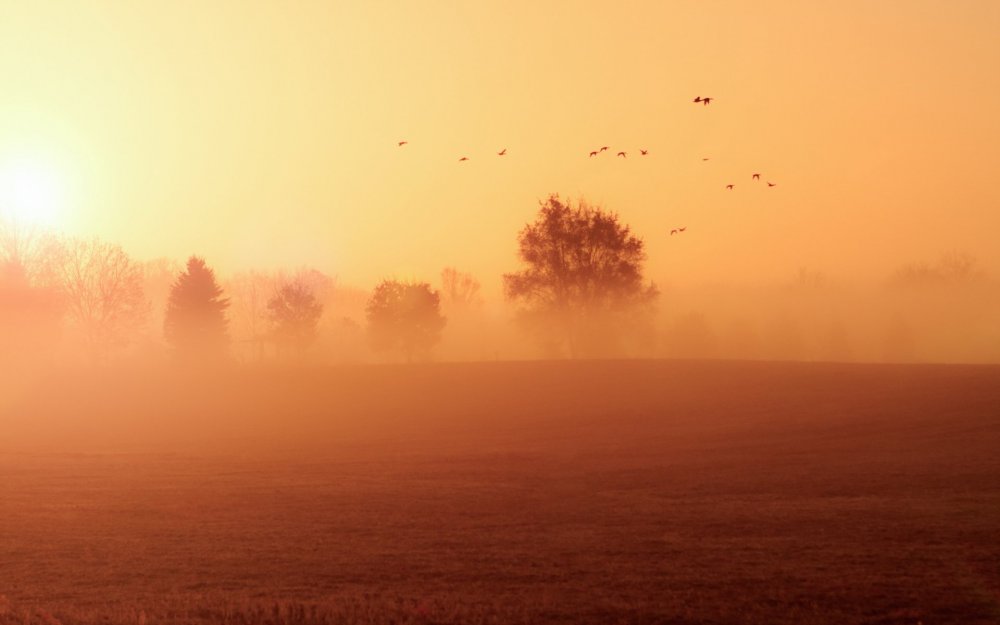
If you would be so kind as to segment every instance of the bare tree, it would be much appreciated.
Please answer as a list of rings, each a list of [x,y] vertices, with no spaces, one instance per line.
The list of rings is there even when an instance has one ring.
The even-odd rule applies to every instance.
[[[54,234],[31,225],[26,225],[13,220],[0,217],[0,263],[7,266],[16,265],[20,267],[25,279],[33,286],[53,286],[55,269],[54,264],[58,260],[60,243]]]
[[[483,301],[480,294],[481,284],[471,274],[460,272],[454,268],[448,267],[441,271],[442,297],[443,303],[446,309],[452,311],[463,311],[474,310],[482,306]]]
[[[69,317],[81,332],[92,354],[96,356],[105,356],[112,350],[128,344],[142,325],[149,311],[149,306],[143,291],[143,268],[118,245],[95,239],[69,239],[60,242],[56,251],[52,252],[51,267],[52,275],[64,300]]]
[[[226,289],[231,295],[231,326],[234,340],[252,346],[255,359],[259,360],[263,358],[265,345],[270,327],[267,304],[276,289],[277,280],[273,275],[254,270],[236,274],[227,282]]]
[[[536,221],[525,226],[518,237],[519,255],[525,266],[521,271],[504,275],[505,294],[510,301],[521,304],[520,318],[536,332],[540,342],[552,345],[563,345],[572,357],[616,350],[627,333],[641,325],[648,325],[649,313],[658,294],[655,285],[644,283],[642,269],[646,256],[642,240],[633,235],[629,227],[618,222],[618,216],[581,202],[575,207],[553,195],[543,202]]]

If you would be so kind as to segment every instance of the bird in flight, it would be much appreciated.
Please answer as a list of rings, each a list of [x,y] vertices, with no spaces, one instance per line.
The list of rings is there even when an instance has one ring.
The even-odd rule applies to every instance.
[[[673,229],[670,231],[670,235],[672,236],[678,233],[678,229]]]
[[[602,146],[599,151],[602,152],[607,151],[609,148],[609,146]]]
[[[682,227],[678,228],[678,231],[682,233],[686,230],[686,227]]]
[[[694,103],[701,103],[704,105],[708,105],[714,98],[710,97],[706,97],[702,98],[700,95],[693,100]]]
[[[398,146],[401,147],[407,144],[409,142],[405,140],[403,140],[398,142]]]
[[[504,156],[506,153],[507,149],[505,147],[504,149],[497,153],[500,156]]]
[[[768,187],[772,187],[776,186],[776,183],[768,182],[767,183]]]
[[[464,156],[457,160],[459,160],[459,162],[461,162],[469,160],[468,157],[466,157]]]
[[[755,173],[752,175],[752,179],[756,180],[760,180],[760,175],[759,173]]]
[[[734,184],[728,184],[727,186],[726,184],[726,189],[731,190],[735,189],[734,188]]]
[[[626,152],[622,151],[621,151],[617,153],[617,156],[625,158],[627,157]]]
[[[591,151],[589,154],[590,157],[593,157],[597,155],[599,153],[596,151]]]
[[[707,161],[711,159],[708,157],[704,157],[700,160],[705,161]]]
[[[648,154],[648,150],[642,149],[640,149],[640,152],[642,156],[644,156]]]

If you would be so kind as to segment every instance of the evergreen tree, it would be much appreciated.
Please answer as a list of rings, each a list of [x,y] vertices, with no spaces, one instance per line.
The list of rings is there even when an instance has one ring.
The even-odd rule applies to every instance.
[[[230,304],[228,298],[222,297],[223,291],[216,281],[213,270],[207,266],[203,259],[193,256],[187,262],[186,271],[182,272],[171,288],[164,323],[165,338],[176,350],[178,354],[188,357],[218,357],[224,353],[228,344],[226,310]]]

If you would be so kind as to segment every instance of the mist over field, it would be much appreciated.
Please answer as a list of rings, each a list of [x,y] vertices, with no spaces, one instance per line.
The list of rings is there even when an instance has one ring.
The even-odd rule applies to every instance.
[[[0,625],[1000,625],[1000,115],[1000,2],[643,0],[271,2],[267,0],[71,3],[0,1]]]

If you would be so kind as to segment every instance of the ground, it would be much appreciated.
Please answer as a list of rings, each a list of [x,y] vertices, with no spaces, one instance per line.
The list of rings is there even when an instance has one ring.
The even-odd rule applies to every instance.
[[[0,440],[0,624],[36,622],[190,623],[871,623],[1000,624],[1000,367],[620,361],[466,364],[241,370],[215,373],[136,370],[86,374],[51,373],[9,384],[0,406],[8,435]]]

